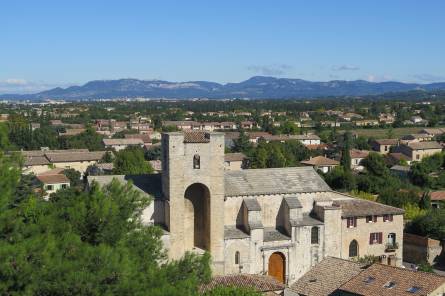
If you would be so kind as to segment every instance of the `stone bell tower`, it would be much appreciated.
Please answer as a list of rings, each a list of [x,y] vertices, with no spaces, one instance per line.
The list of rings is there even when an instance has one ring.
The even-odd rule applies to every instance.
[[[163,160],[162,187],[163,194],[166,199],[166,225],[170,233],[170,241],[169,258],[176,259],[182,257],[186,251],[198,252],[209,251],[212,256],[213,269],[216,274],[223,274],[224,246],[224,134],[220,133],[195,131],[179,132],[166,133],[162,135]]]

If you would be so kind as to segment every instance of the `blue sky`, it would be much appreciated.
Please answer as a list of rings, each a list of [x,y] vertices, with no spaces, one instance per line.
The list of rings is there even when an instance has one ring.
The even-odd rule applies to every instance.
[[[123,78],[160,79],[175,81],[206,80],[221,82],[237,82],[255,75],[264,75],[322,81],[336,79],[381,81],[392,80],[427,83],[434,81],[445,81],[445,1],[383,0],[367,1],[363,0],[252,1],[248,0],[200,1],[111,1],[63,1],[1,1],[0,6],[0,92],[30,92],[53,87],[84,83],[90,80]]]

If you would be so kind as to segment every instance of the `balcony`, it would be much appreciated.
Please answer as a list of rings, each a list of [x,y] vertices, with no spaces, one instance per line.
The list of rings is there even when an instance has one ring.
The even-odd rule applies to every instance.
[[[385,251],[388,252],[392,252],[398,249],[399,248],[399,244],[396,242],[392,242],[394,243],[387,243],[385,247]]]

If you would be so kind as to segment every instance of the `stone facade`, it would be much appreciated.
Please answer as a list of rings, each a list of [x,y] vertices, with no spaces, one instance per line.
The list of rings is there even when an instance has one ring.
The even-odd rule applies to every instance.
[[[404,238],[404,243],[403,256],[405,261],[408,262],[418,264],[425,262],[427,262],[432,265],[437,264],[441,264],[444,262],[440,262],[440,258],[443,258],[443,247],[440,241],[429,238],[407,233],[405,233]]]
[[[197,247],[209,251],[212,255],[214,269],[217,274],[223,273],[224,267],[224,172],[224,135],[219,133],[212,133],[208,139],[186,141],[183,132],[164,134],[162,139],[163,147],[163,162],[162,187],[164,196],[166,200],[166,210],[170,219],[165,222],[170,235],[170,242],[169,257],[175,259],[182,257],[186,251],[191,251]],[[205,235],[204,242],[196,247],[198,234]],[[197,192],[191,192],[192,196],[188,199],[185,195],[189,189]],[[191,187],[196,184],[197,188]],[[199,208],[204,203],[203,208]],[[206,193],[199,192],[200,190]]]
[[[355,199],[349,196],[332,191],[312,167],[299,167],[266,169],[224,170],[224,135],[219,133],[191,132],[166,133],[162,135],[163,158],[161,193],[155,197],[155,203],[144,212],[144,222],[161,225],[165,228],[164,243],[168,250],[169,259],[178,259],[188,251],[199,253],[209,250],[215,275],[239,273],[270,275],[287,284],[294,282],[325,257],[329,256],[350,259],[349,245],[352,240],[357,240],[359,250],[354,257],[370,254],[380,256],[385,255],[385,238],[368,247],[371,232],[381,232],[383,237],[393,231],[400,243],[396,253],[397,260],[392,261],[397,265],[401,264],[403,217],[403,210],[368,201]],[[377,217],[377,222],[371,225],[361,221],[369,215]],[[347,220],[356,217],[355,229],[348,228]],[[113,176],[95,176],[99,182],[109,181]],[[391,222],[383,222],[383,215],[391,215]]]

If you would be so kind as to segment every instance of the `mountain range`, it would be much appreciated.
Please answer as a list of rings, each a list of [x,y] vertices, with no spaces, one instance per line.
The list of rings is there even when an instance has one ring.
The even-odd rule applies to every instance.
[[[92,99],[127,98],[146,97],[144,98],[174,98],[178,99],[197,98],[241,98],[264,99],[295,98],[309,98],[331,96],[354,96],[375,95],[392,92],[400,92],[416,90],[432,91],[437,90],[445,90],[445,82],[425,84],[394,82],[372,82],[361,80],[350,81],[336,80],[325,82],[315,82],[298,79],[280,78],[260,76],[255,76],[247,80],[237,83],[220,84],[215,82],[203,81],[173,82],[158,80],[119,79],[115,80],[101,80],[91,81],[81,86],[73,86],[65,88],[56,88],[33,94],[20,95],[8,94],[0,95],[1,99],[28,99],[32,100],[47,99],[62,99],[69,100]]]

